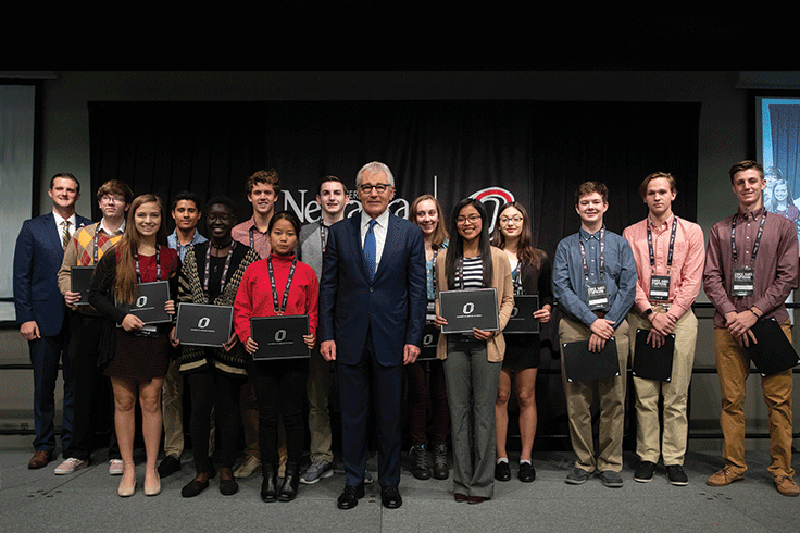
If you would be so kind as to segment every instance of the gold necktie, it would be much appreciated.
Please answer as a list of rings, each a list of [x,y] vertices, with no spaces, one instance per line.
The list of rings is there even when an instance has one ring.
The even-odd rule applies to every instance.
[[[63,221],[62,246],[65,249],[70,242],[71,236],[69,231],[70,221]]]

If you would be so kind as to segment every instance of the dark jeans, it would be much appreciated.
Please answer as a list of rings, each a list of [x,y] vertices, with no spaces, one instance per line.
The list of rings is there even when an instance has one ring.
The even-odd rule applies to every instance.
[[[71,316],[70,321],[71,332],[68,350],[70,363],[75,381],[73,404],[74,413],[71,442],[65,452],[65,457],[74,457],[81,460],[88,460],[92,451],[94,436],[104,415],[108,416],[111,429],[111,441],[109,445],[109,458],[119,458],[113,426],[113,398],[108,377],[104,376],[98,362],[100,355],[100,340],[108,319],[97,316],[88,315],[74,311],[70,311]],[[104,405],[110,409],[102,409]]]
[[[441,359],[430,361],[419,361],[407,366],[410,433],[413,445],[427,444],[427,417],[429,403],[432,416],[432,441],[434,445],[446,443],[450,429],[450,419],[443,363]]]
[[[248,364],[248,376],[251,382],[258,402],[259,414],[259,444],[262,463],[277,468],[278,462],[278,421],[281,414],[286,435],[287,463],[299,464],[302,458],[304,439],[303,401],[305,397],[308,372],[308,361],[304,359],[296,359],[254,362],[251,358]]]
[[[210,367],[201,371],[186,374],[190,390],[191,407],[190,426],[193,453],[198,474],[213,472],[213,466],[209,453],[209,445],[211,426],[211,413],[213,407],[216,428],[215,440],[222,453],[222,468],[232,468],[236,459],[239,424],[239,401],[240,387],[244,382],[242,378],[230,375]]]

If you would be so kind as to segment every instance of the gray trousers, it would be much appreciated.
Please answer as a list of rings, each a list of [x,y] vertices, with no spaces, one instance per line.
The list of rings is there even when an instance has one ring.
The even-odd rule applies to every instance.
[[[448,337],[447,356],[444,365],[451,421],[454,492],[470,496],[492,497],[494,488],[494,471],[496,455],[496,433],[495,406],[502,362],[488,362],[486,342],[477,340],[465,342]]]

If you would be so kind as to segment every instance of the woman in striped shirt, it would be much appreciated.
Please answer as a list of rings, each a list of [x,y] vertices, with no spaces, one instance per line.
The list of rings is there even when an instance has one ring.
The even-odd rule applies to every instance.
[[[490,246],[486,209],[479,200],[467,198],[460,201],[453,212],[450,247],[438,255],[436,267],[437,291],[435,323],[440,327],[448,322],[440,316],[438,290],[496,288],[499,313],[499,330],[495,332],[481,331],[474,327],[472,334],[449,334],[440,336],[437,348],[437,357],[444,360],[444,364],[451,420],[453,459],[454,499],[474,504],[481,503],[493,495],[496,440],[495,401],[505,346],[502,333],[513,309],[513,287],[510,264],[505,252]]]

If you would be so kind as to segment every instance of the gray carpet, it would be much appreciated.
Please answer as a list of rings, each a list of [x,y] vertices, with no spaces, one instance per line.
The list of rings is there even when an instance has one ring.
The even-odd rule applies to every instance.
[[[162,480],[162,495],[146,498],[141,490],[144,474],[143,457],[137,457],[140,488],[134,497],[122,499],[115,495],[119,477],[109,476],[103,451],[97,454],[94,464],[72,475],[53,475],[58,460],[41,470],[31,471],[25,466],[32,452],[25,448],[0,446],[0,519],[3,531],[18,533],[58,531],[88,532],[113,531],[184,532],[191,531],[232,533],[250,531],[373,533],[454,531],[484,533],[553,531],[574,532],[763,532],[800,533],[800,499],[779,496],[766,469],[768,457],[747,456],[751,466],[745,480],[723,488],[707,487],[704,480],[722,464],[719,456],[689,454],[685,466],[691,482],[687,487],[671,486],[660,468],[652,482],[644,484],[633,481],[634,455],[626,454],[623,488],[605,488],[596,477],[581,486],[566,485],[563,479],[572,466],[570,453],[536,453],[537,481],[526,485],[517,480],[496,484],[495,498],[479,506],[453,502],[451,481],[417,481],[409,474],[407,457],[400,487],[405,502],[398,511],[381,508],[378,483],[367,486],[367,495],[354,510],[338,511],[335,501],[344,484],[341,464],[336,475],[311,486],[301,485],[298,499],[289,503],[264,504],[259,500],[260,475],[240,482],[240,493],[226,498],[219,493],[217,479],[198,498],[184,499],[180,488],[194,477],[190,453],[184,454],[182,470]],[[517,465],[512,454],[512,474],[516,474]],[[374,472],[374,457],[368,466]]]

